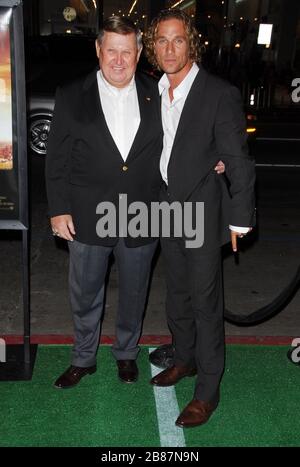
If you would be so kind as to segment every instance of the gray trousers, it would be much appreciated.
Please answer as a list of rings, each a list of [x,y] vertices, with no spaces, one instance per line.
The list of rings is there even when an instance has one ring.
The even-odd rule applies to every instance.
[[[96,357],[99,341],[101,320],[103,312],[103,303],[106,277],[109,258],[112,252],[116,260],[119,276],[119,304],[117,312],[115,333],[116,341],[112,348],[113,355],[117,360],[130,359],[136,359],[139,351],[138,342],[140,337],[147,293],[152,260],[158,241],[140,247],[132,248],[127,248],[123,239],[119,239],[118,243],[113,247],[108,247],[83,244],[76,241],[69,243],[70,260],[69,275],[69,285],[71,306],[73,314],[74,326],[74,343],[71,361],[72,365],[83,367],[91,366],[96,364]]]

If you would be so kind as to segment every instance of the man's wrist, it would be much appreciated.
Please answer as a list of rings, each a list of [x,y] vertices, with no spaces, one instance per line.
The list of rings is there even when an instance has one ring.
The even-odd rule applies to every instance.
[[[250,227],[245,227],[235,226],[229,225],[229,229],[236,232],[245,234],[249,232],[250,231]]]

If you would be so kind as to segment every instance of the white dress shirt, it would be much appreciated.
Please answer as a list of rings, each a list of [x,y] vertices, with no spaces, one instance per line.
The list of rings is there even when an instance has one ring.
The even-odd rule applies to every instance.
[[[198,72],[199,68],[195,62],[183,80],[173,91],[173,99],[171,103],[169,93],[170,83],[166,74],[163,75],[158,84],[161,97],[161,101],[162,121],[164,134],[163,143],[163,148],[160,161],[160,170],[162,177],[166,184],[168,184],[167,171],[173,145],[177,129],[182,111],[187,97]],[[250,229],[246,227],[228,226],[230,229],[242,233],[247,233]]]
[[[140,124],[140,113],[136,86],[134,76],[128,86],[121,88],[116,88],[106,81],[100,69],[97,73],[97,79],[100,98],[103,111],[107,125],[114,141],[124,161],[126,161],[128,155]]]

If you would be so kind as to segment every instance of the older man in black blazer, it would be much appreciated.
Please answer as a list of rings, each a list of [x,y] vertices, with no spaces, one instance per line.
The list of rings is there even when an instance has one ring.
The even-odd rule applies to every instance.
[[[161,243],[167,274],[167,316],[175,348],[174,365],[153,378],[150,382],[157,386],[169,386],[175,384],[183,377],[197,375],[193,399],[178,417],[176,424],[181,427],[192,427],[205,423],[219,403],[219,388],[224,366],[223,296],[221,262],[221,246],[231,239],[233,250],[237,251],[237,238],[246,234],[254,224],[255,211],[254,200],[255,164],[247,151],[245,123],[238,90],[222,80],[207,73],[197,62],[199,58],[198,49],[198,34],[191,24],[191,19],[180,10],[165,10],[153,21],[148,34],[147,47],[148,57],[152,63],[165,72],[159,83],[164,134],[164,144],[160,162],[160,169],[164,184],[161,198],[169,202],[192,203],[204,203],[204,244],[195,248],[189,247],[185,238],[162,238]],[[225,163],[227,176],[230,182],[230,193],[223,177],[218,177],[213,169],[216,161],[221,158]]]
[[[69,388],[77,384],[83,376],[96,372],[96,354],[99,341],[100,325],[103,308],[104,287],[109,257],[113,252],[116,259],[119,275],[119,306],[116,323],[116,341],[111,350],[117,361],[119,379],[124,382],[131,383],[137,380],[138,372],[136,361],[152,258],[157,244],[157,238],[127,236],[118,224],[107,235],[99,235],[97,207],[100,202],[109,202],[117,208],[122,197],[126,194],[128,205],[136,200],[149,206],[151,202],[158,199],[161,180],[159,169],[159,159],[162,147],[162,131],[157,82],[145,75],[134,75],[142,48],[141,33],[128,18],[112,17],[107,20],[96,42],[96,50],[99,60],[100,70],[57,90],[54,116],[48,143],[46,170],[47,191],[53,234],[68,240],[70,255],[69,289],[74,321],[75,337],[71,365],[55,383],[56,388]]]

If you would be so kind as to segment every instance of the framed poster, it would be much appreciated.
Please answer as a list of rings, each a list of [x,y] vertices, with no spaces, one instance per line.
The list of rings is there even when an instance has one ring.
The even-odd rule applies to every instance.
[[[6,1],[0,0],[0,229],[17,229],[22,230],[28,228],[28,197],[27,164],[26,117],[25,82],[22,5],[20,1]]]
[[[22,230],[22,284],[23,306],[23,345],[14,345],[6,346],[5,355],[0,356],[5,363],[1,363],[0,380],[11,381],[31,379],[35,359],[36,347],[30,344],[30,322],[29,263],[29,249],[28,200],[26,110],[25,84],[24,48],[23,25],[23,8],[21,0],[0,0],[0,230]],[[4,338],[1,342],[3,349]]]

